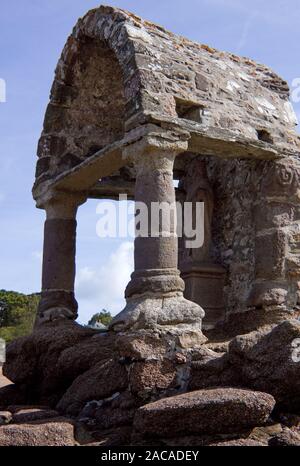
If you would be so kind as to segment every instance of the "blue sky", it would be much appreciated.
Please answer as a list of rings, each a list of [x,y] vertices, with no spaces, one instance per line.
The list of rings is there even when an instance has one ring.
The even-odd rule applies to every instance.
[[[0,287],[28,293],[40,290],[42,238],[44,212],[36,209],[31,197],[36,158],[36,149],[55,66],[66,39],[77,19],[90,9],[100,5],[94,0],[2,0],[0,14],[0,78],[5,79],[7,86],[7,102],[0,104]],[[167,0],[154,1],[119,0],[108,3],[131,11],[145,18],[156,22],[177,33],[217,48],[250,57],[271,67],[291,84],[294,78],[300,77],[299,47],[300,39],[300,0],[266,0],[262,2],[258,0]],[[103,240],[96,236],[96,201],[90,201],[80,208],[79,216],[77,265],[78,277],[76,286],[80,309],[80,321],[85,322],[90,315],[104,307],[116,314],[123,306],[123,291],[132,267],[132,244],[123,240]],[[295,112],[300,116],[300,103],[294,103]]]

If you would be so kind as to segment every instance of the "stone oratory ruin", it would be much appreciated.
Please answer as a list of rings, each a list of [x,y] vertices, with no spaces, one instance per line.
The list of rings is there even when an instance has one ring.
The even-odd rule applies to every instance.
[[[129,197],[147,204],[157,201],[172,202],[174,198],[173,179],[178,179],[177,199],[193,201],[204,200],[209,222],[211,244],[189,253],[182,248],[178,257],[176,240],[163,238],[140,238],[135,241],[135,271],[126,291],[127,307],[118,320],[118,326],[137,329],[149,324],[164,326],[185,324],[199,329],[203,314],[201,308],[181,298],[186,284],[185,298],[203,307],[206,312],[207,326],[213,326],[226,317],[240,322],[249,318],[254,326],[261,320],[273,321],[297,313],[298,295],[299,236],[298,221],[299,136],[294,132],[296,119],[289,101],[289,90],[287,84],[266,67],[249,60],[203,46],[168,32],[157,26],[120,10],[103,7],[87,14],[75,27],[65,46],[57,66],[39,146],[36,179],[33,193],[38,206],[46,211],[42,298],[38,318],[47,321],[63,314],[67,318],[77,318],[77,305],[74,297],[76,216],[77,207],[89,198],[118,198],[119,193],[127,193]]]
[[[264,65],[190,41],[123,10],[103,6],[89,12],[76,24],[59,59],[38,147],[38,160],[33,195],[38,207],[45,210],[47,217],[45,224],[42,293],[33,335],[10,344],[5,372],[30,402],[44,402],[69,416],[96,419],[103,435],[110,429],[120,433],[119,443],[136,444],[186,436],[203,444],[217,442],[219,434],[232,436],[232,443],[251,444],[249,429],[265,425],[275,405],[283,409],[299,395],[299,363],[291,361],[289,351],[300,330],[298,319],[300,307],[300,234],[299,221],[300,139],[295,130],[297,120],[289,100],[288,84]],[[204,202],[205,242],[199,249],[186,249],[184,240],[174,237],[136,237],[134,247],[135,269],[125,292],[126,308],[115,317],[108,332],[102,333],[76,325],[77,305],[74,293],[76,237],[76,214],[79,206],[91,198],[117,199],[121,193],[148,206],[153,202]],[[227,416],[222,410],[226,404]]]

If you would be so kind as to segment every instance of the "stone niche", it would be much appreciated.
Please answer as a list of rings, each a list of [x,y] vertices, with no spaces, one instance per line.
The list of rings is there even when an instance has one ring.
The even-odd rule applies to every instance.
[[[219,322],[225,320],[225,312],[223,294],[226,276],[226,272],[225,268],[215,261],[212,255],[212,224],[215,213],[215,196],[212,185],[208,177],[206,160],[202,157],[193,156],[195,157],[187,164],[185,173],[179,184],[179,192],[177,197],[182,203],[187,202],[191,202],[193,228],[203,228],[203,242],[202,246],[195,248],[191,247],[187,249],[185,237],[180,240],[181,246],[179,249],[179,266],[182,277],[185,283],[185,297],[190,300],[202,305],[205,310],[205,315],[202,326],[206,329],[211,329]],[[196,225],[196,203],[202,203],[204,211],[202,225]]]

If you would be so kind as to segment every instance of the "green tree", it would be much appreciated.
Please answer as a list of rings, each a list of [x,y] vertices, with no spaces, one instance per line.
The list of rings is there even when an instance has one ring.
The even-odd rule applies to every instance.
[[[7,323],[8,317],[8,306],[6,302],[2,300],[0,302],[0,327],[5,325]]]
[[[31,332],[33,327],[37,308],[40,296],[39,294],[34,294],[26,295],[12,291],[0,290],[0,338],[3,338],[7,342],[9,342],[16,338],[27,334]]]
[[[102,309],[102,311],[93,315],[91,319],[89,320],[88,324],[89,326],[93,326],[97,323],[101,323],[106,326],[108,326],[112,320],[112,317],[109,311]]]

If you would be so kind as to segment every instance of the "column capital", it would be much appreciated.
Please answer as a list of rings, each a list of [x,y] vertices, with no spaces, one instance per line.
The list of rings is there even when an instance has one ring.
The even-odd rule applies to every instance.
[[[45,210],[47,215],[48,220],[57,218],[64,219],[75,219],[78,207],[82,204],[87,200],[87,193],[77,192],[64,192],[54,191],[49,193],[47,197],[39,200],[37,203],[37,207]]]
[[[124,148],[122,153],[123,159],[130,161],[136,164],[143,163],[146,165],[150,164],[154,167],[156,163],[160,163],[158,159],[161,157],[168,158],[173,161],[173,160],[179,153],[186,152],[188,148],[188,141],[190,137],[190,133],[183,131],[175,131],[163,130],[159,129],[154,130],[143,136],[140,140],[133,143]]]

